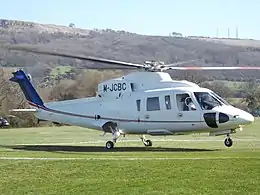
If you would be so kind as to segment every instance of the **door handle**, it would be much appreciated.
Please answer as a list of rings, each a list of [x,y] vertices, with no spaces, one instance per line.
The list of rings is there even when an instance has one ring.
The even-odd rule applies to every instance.
[[[178,113],[178,116],[181,117],[183,116],[183,113]]]

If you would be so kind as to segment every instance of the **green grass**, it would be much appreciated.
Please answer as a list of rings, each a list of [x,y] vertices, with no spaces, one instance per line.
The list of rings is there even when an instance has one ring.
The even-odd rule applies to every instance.
[[[50,71],[50,76],[54,77],[55,78],[59,75],[61,75],[66,74],[66,73],[71,71],[72,67],[70,66],[57,66],[56,68],[52,69],[51,73]]]
[[[211,83],[211,84],[217,82],[224,84],[224,86],[228,87],[230,90],[235,91],[239,90],[240,86],[242,86],[247,82],[239,81],[235,81],[219,80],[216,80],[208,82]]]
[[[241,86],[243,86],[248,82],[244,81],[236,81],[220,80],[216,80],[208,82],[212,84],[213,83],[218,82],[223,84],[227,87],[232,91],[237,91],[241,89]],[[258,86],[259,87],[260,87],[259,83]]]
[[[240,81],[223,81],[223,82],[225,85],[226,86],[232,90],[238,90],[241,86],[245,85],[246,82]]]
[[[111,135],[100,136],[101,132],[75,127],[59,127],[16,129],[0,129],[0,136],[0,171],[1,175],[0,186],[0,194],[240,194],[260,194],[260,122],[258,118],[255,123],[245,128],[242,132],[232,135],[234,144],[231,148],[226,148],[223,143],[225,136],[215,137],[209,137],[205,134],[185,136],[161,137],[149,137],[153,142],[153,147],[145,148],[137,136],[129,136],[120,138],[114,150],[109,151],[104,148],[105,142],[111,139]],[[57,158],[55,159],[3,160],[3,157]],[[79,158],[77,159],[61,159],[59,158]],[[138,140],[129,142],[125,140]]]

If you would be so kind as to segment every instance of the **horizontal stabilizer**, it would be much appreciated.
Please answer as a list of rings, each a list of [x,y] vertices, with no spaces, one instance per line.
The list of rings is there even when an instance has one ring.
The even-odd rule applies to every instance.
[[[38,110],[31,108],[27,108],[29,109],[14,109],[8,110],[11,112],[35,112]]]

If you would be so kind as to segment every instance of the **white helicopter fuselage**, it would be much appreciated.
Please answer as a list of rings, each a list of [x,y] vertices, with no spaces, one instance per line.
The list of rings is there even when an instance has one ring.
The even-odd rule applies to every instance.
[[[217,132],[226,130],[239,128],[240,125],[244,125],[252,123],[254,119],[251,115],[226,103],[220,99],[216,100],[222,104],[209,109],[203,110],[196,97],[195,93],[209,94],[213,93],[213,97],[217,98],[211,90],[199,87],[196,84],[185,81],[174,81],[170,79],[167,73],[138,72],[118,79],[113,79],[100,84],[98,93],[96,97],[78,99],[65,101],[45,103],[44,107],[39,107],[30,102],[30,104],[37,108],[36,117],[42,120],[46,120],[61,123],[105,131],[103,125],[109,122],[115,122],[121,134],[139,134],[162,135],[173,135],[206,132]],[[192,110],[186,110],[182,107],[187,105],[183,100],[181,103],[181,97],[188,95],[196,108]],[[137,83],[130,80],[134,77],[142,78]],[[220,115],[229,118],[225,121],[219,119]],[[135,91],[130,91],[130,87],[135,88]],[[155,82],[156,77],[159,81]],[[116,88],[113,84],[117,83]],[[134,86],[135,83],[139,85]]]
[[[175,135],[208,132],[212,135],[226,135],[225,144],[228,147],[232,146],[232,141],[229,135],[242,125],[246,125],[254,122],[254,117],[248,113],[232,106],[212,91],[208,89],[202,88],[195,84],[187,81],[173,81],[168,73],[160,72],[140,72],[134,73],[115,79],[108,80],[98,85],[98,89],[96,97],[77,99],[73,100],[44,103],[30,81],[31,77],[27,75],[21,70],[13,72],[13,76],[10,80],[19,84],[28,102],[34,108],[28,109],[12,109],[18,111],[32,111],[39,120],[44,120],[71,125],[84,127],[99,130],[105,133],[112,133],[113,141],[109,141],[105,144],[107,149],[113,148],[116,141],[122,134],[137,134],[141,135],[141,139],[145,146],[152,146],[152,142],[144,137],[145,134],[161,136],[170,135]]]

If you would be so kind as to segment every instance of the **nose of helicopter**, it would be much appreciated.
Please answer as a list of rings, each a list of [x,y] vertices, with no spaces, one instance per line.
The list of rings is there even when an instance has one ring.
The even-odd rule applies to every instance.
[[[224,108],[226,109],[221,111],[223,112],[220,112],[228,116],[229,120],[236,124],[242,125],[246,125],[250,124],[254,122],[254,117],[249,113],[240,109],[232,107],[228,107],[230,108]]]
[[[254,117],[249,113],[242,110],[239,110],[238,115],[235,115],[234,118],[240,123],[246,125],[246,124],[250,124],[254,122]]]

